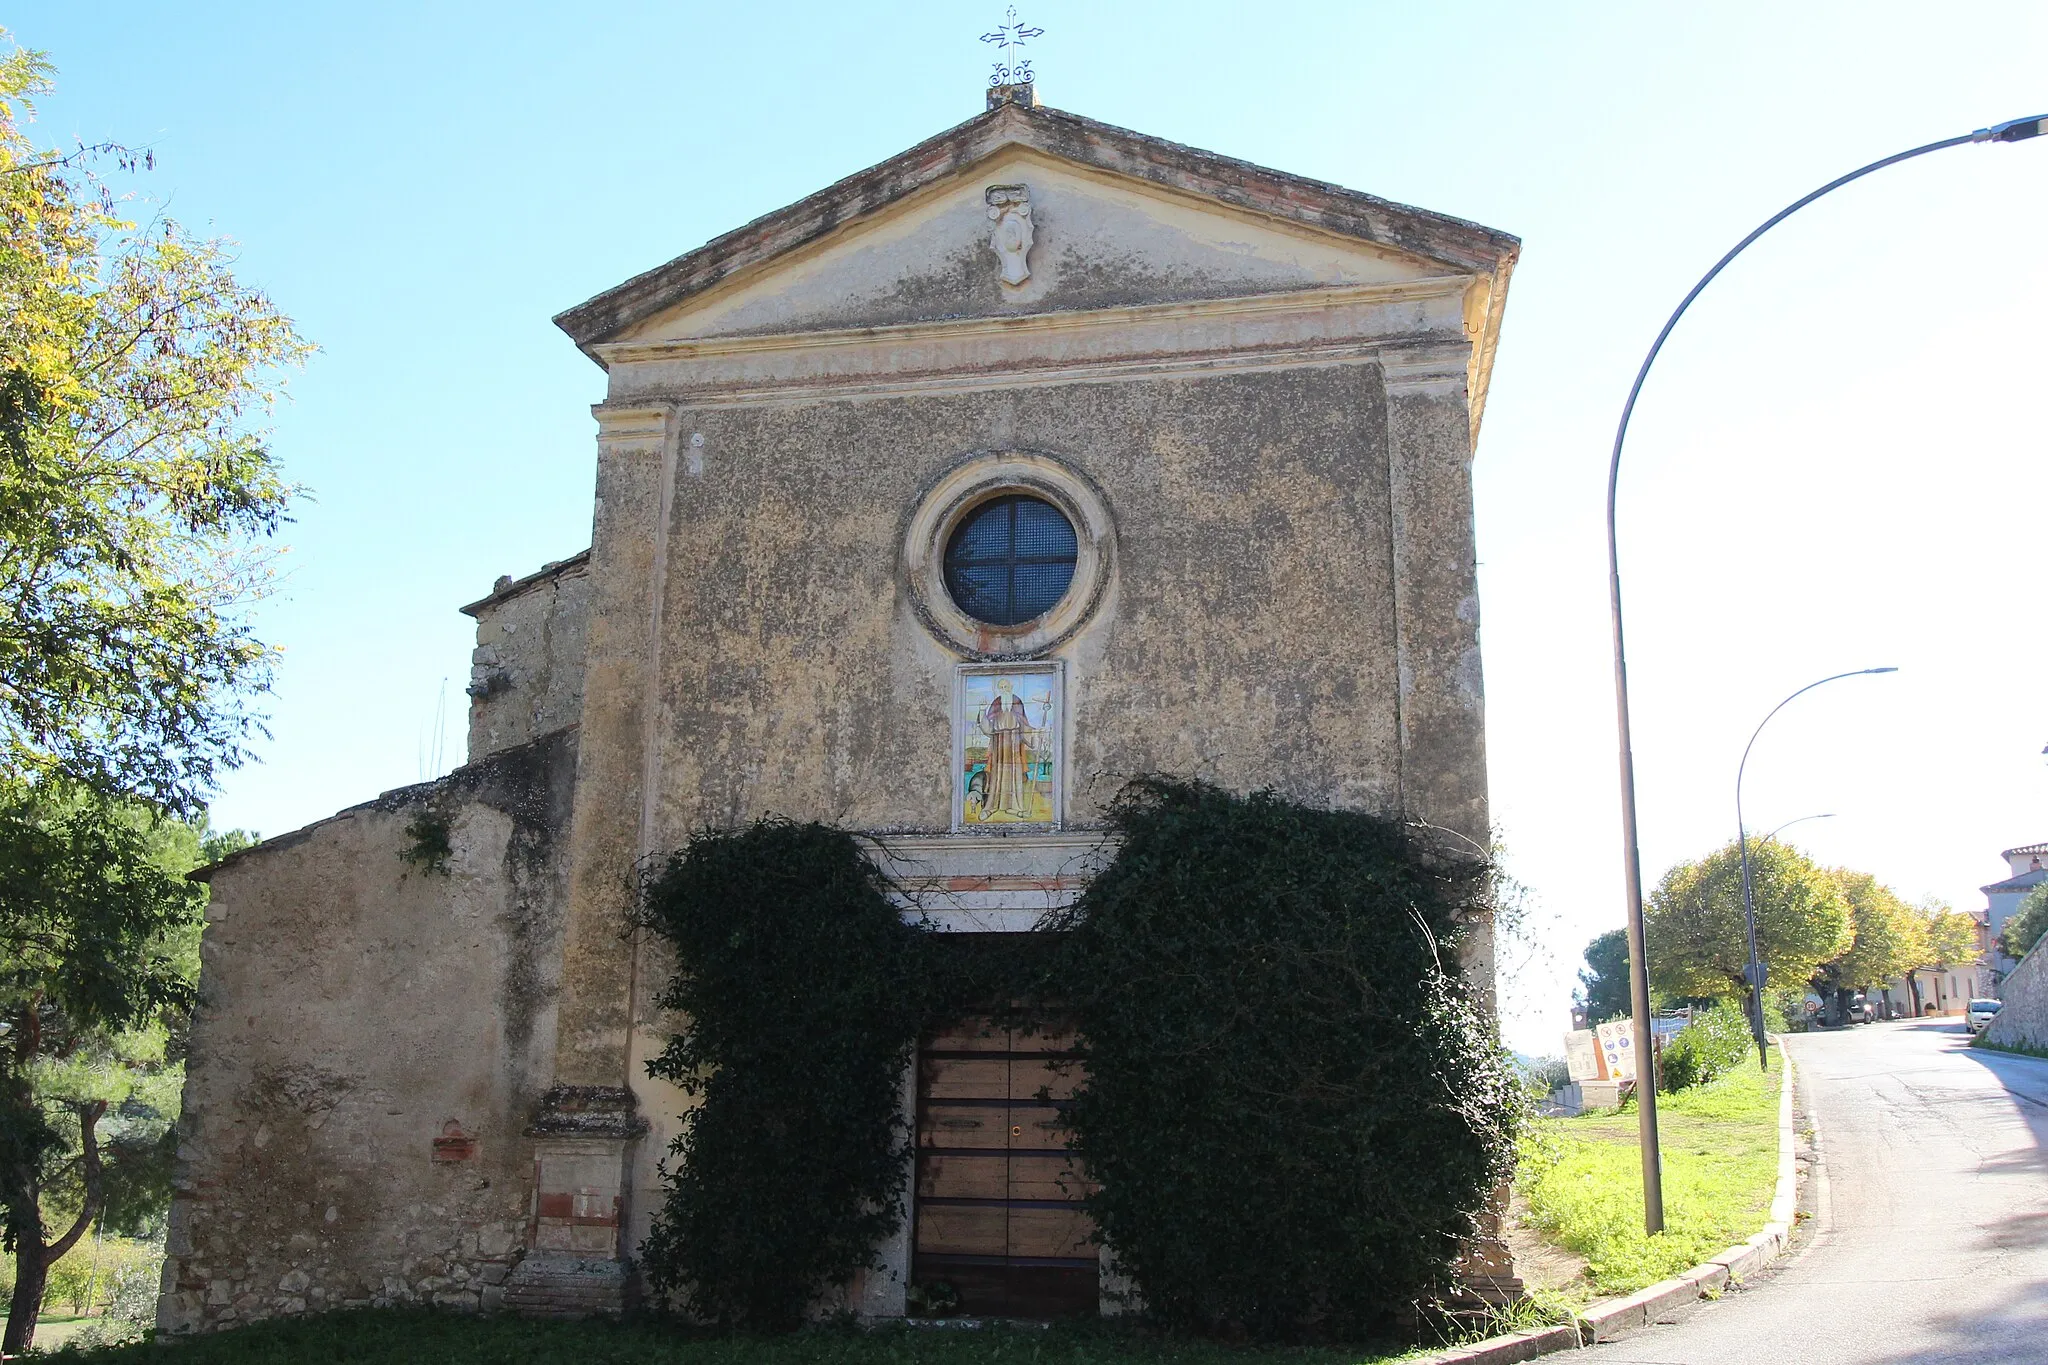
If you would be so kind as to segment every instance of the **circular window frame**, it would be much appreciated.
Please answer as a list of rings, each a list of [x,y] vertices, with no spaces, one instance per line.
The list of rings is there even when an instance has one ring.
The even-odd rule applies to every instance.
[[[919,619],[941,643],[975,660],[1006,661],[1038,656],[1071,638],[1093,615],[1107,588],[1114,562],[1114,526],[1105,498],[1091,480],[1057,457],[1033,451],[978,452],[947,472],[924,493],[909,519],[904,544],[907,585]],[[996,498],[1015,495],[1038,497],[1062,513],[1073,527],[1077,541],[1074,574],[1061,598],[1046,613],[1011,626],[998,626],[967,615],[953,599],[944,582],[944,552],[955,531],[969,514]]]

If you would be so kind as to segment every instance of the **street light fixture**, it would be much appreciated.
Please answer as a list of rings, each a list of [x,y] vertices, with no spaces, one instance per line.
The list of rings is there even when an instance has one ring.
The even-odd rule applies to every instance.
[[[1613,445],[1607,495],[1607,522],[1623,844],[1633,1024],[1633,1049],[1639,1059],[1651,1056],[1648,979],[1642,915],[1642,886],[1628,698],[1616,521],[1616,509],[1620,463],[1629,421],[1648,373],[1668,337],[1692,302],[1738,255],[1779,222],[1828,193],[1883,168],[1939,150],[1968,143],[2008,143],[2037,137],[2048,131],[2048,115],[2010,120],[1966,134],[1919,146],[1869,164],[1836,179],[1787,206],[1741,240],[1693,286],[1661,329],[1638,371],[1625,402]],[[1637,1087],[1646,1230],[1653,1234],[1663,1230],[1663,1207],[1654,1079],[1648,1062],[1639,1062]]]
[[[1849,677],[1895,673],[1896,667],[1887,666],[1855,670],[1825,677],[1797,690],[1774,707],[1757,726],[1743,752],[1736,784],[1736,805],[1743,899],[1748,956],[1743,975],[1749,987],[1749,1013],[1753,1036],[1758,1050],[1760,1068],[1768,1069],[1768,1055],[1762,1008],[1762,992],[1767,982],[1767,969],[1759,957],[1749,848],[1742,809],[1742,786],[1747,760],[1758,736],[1773,717],[1794,699],[1826,683]]]
[[[1800,817],[1783,823],[1758,840],[1759,846],[1775,839],[1778,834],[1793,825],[1807,821],[1829,818],[1836,818],[1835,813],[1819,813]]]

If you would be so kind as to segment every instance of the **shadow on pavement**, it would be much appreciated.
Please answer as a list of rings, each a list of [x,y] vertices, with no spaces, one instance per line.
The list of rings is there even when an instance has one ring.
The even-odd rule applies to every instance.
[[[1986,1247],[2001,1250],[2028,1250],[2048,1247],[2048,1211],[2037,1210],[2013,1213],[1981,1228],[1982,1240]],[[2044,1352],[2048,1352],[2048,1341],[2043,1341]]]
[[[2048,1144],[2048,1060],[1985,1048],[1971,1047],[1966,1044],[1953,1050],[1956,1055],[1989,1071],[2014,1100],[2016,1109],[2027,1122],[2034,1133],[2037,1147]]]
[[[1924,1323],[1931,1342],[1886,1353],[1881,1342],[1871,1342],[1870,1365],[1968,1365],[2048,1360],[2048,1281],[2018,1282],[1988,1310],[1979,1305],[1969,1313],[1932,1317]],[[1965,1046],[1953,1048],[1955,1054],[1991,1073],[2033,1139],[2030,1146],[2016,1146],[1983,1160],[1979,1174],[2048,1174],[2048,1061]],[[1978,1229],[1983,1250],[2031,1254],[2048,1245],[2048,1208],[2034,1202],[2032,1207],[2018,1208]],[[1945,1022],[1919,1024],[1920,1029],[1954,1031],[1967,1038],[1967,1029]]]
[[[2034,1365],[2048,1356],[2048,1283],[2034,1282],[2017,1284],[1998,1306],[1964,1315],[1944,1315],[1926,1320],[1925,1329],[1932,1341],[1885,1354],[1885,1343],[1868,1342],[1873,1354],[1864,1358],[1868,1365]]]

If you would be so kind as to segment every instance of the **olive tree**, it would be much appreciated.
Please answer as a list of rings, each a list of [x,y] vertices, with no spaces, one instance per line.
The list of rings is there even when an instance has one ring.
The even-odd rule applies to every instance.
[[[1850,909],[1851,943],[1842,953],[1818,966],[1811,985],[1829,1002],[1830,1017],[1839,1018],[1852,991],[1870,989],[1903,975],[1917,964],[1926,947],[1926,932],[1914,909],[1893,890],[1868,873],[1838,868],[1834,873]]]
[[[1657,994],[1667,998],[1741,997],[1746,991],[1744,968],[1748,960],[1739,850],[1733,842],[1701,859],[1679,864],[1668,871],[1644,906],[1651,984]],[[1759,956],[1775,983],[1805,982],[1819,964],[1845,952],[1854,943],[1851,910],[1839,880],[1791,847],[1768,840],[1749,848]]]

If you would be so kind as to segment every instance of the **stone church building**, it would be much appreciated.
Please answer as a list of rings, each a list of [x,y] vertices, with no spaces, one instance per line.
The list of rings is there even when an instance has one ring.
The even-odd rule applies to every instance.
[[[1038,107],[1029,86],[1001,86],[969,121],[570,309],[555,321],[608,378],[597,421],[592,545],[463,607],[477,625],[467,763],[439,781],[394,791],[208,868],[211,896],[160,1321],[172,1333],[342,1305],[406,1302],[544,1312],[614,1310],[634,1293],[631,1259],[662,1193],[657,1172],[686,1099],[644,1071],[674,1025],[649,1006],[668,965],[629,929],[638,868],[701,829],[772,813],[890,836],[884,856],[907,905],[949,932],[1023,933],[1087,882],[1105,804],[1128,776],[1162,772],[1322,804],[1409,814],[1484,843],[1488,828],[1470,466],[1518,242],[1480,226]],[[1049,1040],[972,1035],[931,1039],[903,1097],[919,1138],[906,1224],[843,1305],[876,1317],[903,1314],[911,1281],[951,1278],[978,1312],[1090,1310],[1107,1279],[1085,1219],[1031,1174],[1064,1157],[1026,1133]],[[1473,1276],[1512,1276],[1499,1245],[1481,1241]],[[1494,966],[1484,932],[1466,965],[1489,990]]]

